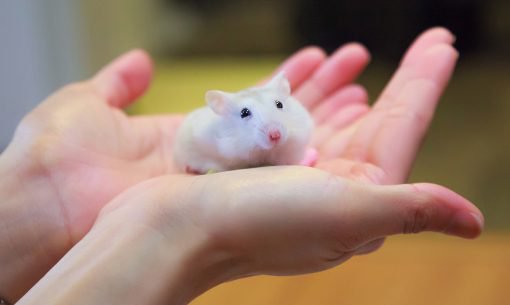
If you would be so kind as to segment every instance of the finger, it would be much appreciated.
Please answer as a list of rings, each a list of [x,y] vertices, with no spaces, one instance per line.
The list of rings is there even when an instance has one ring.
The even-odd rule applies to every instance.
[[[291,274],[315,271],[333,266],[347,258],[358,249],[377,239],[394,234],[434,231],[470,238],[479,236],[483,225],[483,217],[476,207],[460,196],[440,186],[427,184],[384,186],[359,183],[339,178],[315,168],[295,167],[269,167],[227,172],[199,177],[195,184],[198,189],[190,201],[198,204],[197,210],[206,217],[207,231],[221,244],[221,248],[231,252],[249,262],[247,273]]]
[[[395,96],[398,94],[409,78],[413,78],[415,71],[414,66],[422,62],[423,55],[432,47],[442,44],[446,44],[450,45],[454,43],[455,38],[448,30],[438,27],[440,28],[433,28],[425,32],[417,38],[405,54],[403,59],[399,68],[383,91],[380,97],[377,101],[374,107],[382,107],[393,101]]]
[[[316,127],[312,139],[313,147],[319,148],[321,152],[321,157],[334,158],[338,158],[348,145],[352,135],[355,131],[356,124],[370,111],[370,107],[368,105],[360,104],[354,104],[346,107],[332,116],[323,124]]]
[[[344,232],[356,232],[352,240],[366,241],[390,235],[406,233],[417,233],[425,231],[434,231],[466,238],[474,238],[480,234],[484,223],[482,214],[473,204],[459,195],[441,186],[430,184],[398,185],[394,186],[377,186],[365,184],[353,184],[343,193],[347,196],[356,196],[345,201],[348,205],[343,207],[348,215],[343,219],[352,219],[352,221],[347,221],[342,225]],[[359,223],[366,224],[360,228]]]
[[[449,46],[439,45],[429,50],[418,67],[418,78],[408,81],[394,102],[394,106],[386,112],[384,121],[375,141],[374,146],[373,162],[389,173],[389,181],[398,182],[406,180],[418,151],[432,119],[438,102],[453,72],[456,60],[458,56],[457,52]]]
[[[361,117],[371,110],[370,106],[367,104],[354,104],[346,107],[340,111],[334,114],[328,119],[326,123],[334,128],[335,131],[341,130],[351,125]]]
[[[124,108],[133,102],[146,91],[150,84],[153,71],[152,62],[148,54],[141,50],[133,50],[121,56],[105,67],[96,74],[91,81],[94,88],[100,96],[106,100],[112,107]]]
[[[312,113],[312,116],[316,124],[320,124],[325,122],[330,118],[337,115],[340,112],[344,112],[345,108],[352,106],[368,106],[368,95],[366,91],[362,86],[356,84],[352,84],[340,89],[315,108]]]
[[[453,44],[455,40],[455,36],[451,32],[444,28],[440,27],[436,27],[428,30],[421,34],[412,44],[404,56],[400,64],[402,66],[411,65],[419,62],[420,58],[420,54],[436,44]]]
[[[422,55],[422,60],[415,68],[413,77],[408,78],[401,91],[387,107],[375,107],[360,123],[359,127],[344,153],[344,157],[361,160],[365,160],[381,167],[389,174],[386,183],[401,183],[405,181],[416,156],[417,151],[432,119],[437,103],[449,80],[454,69],[458,54],[451,46],[443,44],[432,47]]]
[[[355,255],[362,255],[369,254],[377,250],[382,247],[385,241],[385,238],[379,238],[377,239],[369,242],[353,251]]]
[[[369,113],[371,109],[369,105],[355,104],[354,105],[348,106],[332,116],[323,124],[316,127],[312,139],[313,146],[317,148],[321,151],[321,159],[325,160],[333,158],[336,159],[342,156],[343,153],[352,140],[352,135],[356,132],[356,128],[363,119]]]
[[[312,75],[315,70],[324,62],[326,55],[322,49],[317,47],[306,47],[297,52],[285,61],[281,66],[277,68],[273,74],[274,75],[281,71],[284,71],[286,76],[290,83],[292,92],[298,89],[301,84]],[[261,82],[261,83],[265,83],[267,79]]]
[[[370,56],[368,52],[362,45],[355,43],[351,43],[340,48],[323,63],[315,72],[312,77],[307,80],[295,93],[295,97],[299,100],[309,109],[313,109],[320,101],[339,89],[355,80],[369,62]]]

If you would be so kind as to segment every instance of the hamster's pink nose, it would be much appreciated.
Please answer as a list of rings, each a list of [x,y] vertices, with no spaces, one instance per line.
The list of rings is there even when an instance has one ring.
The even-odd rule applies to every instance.
[[[280,140],[281,136],[280,131],[276,130],[272,131],[269,132],[269,137],[270,141],[274,142],[278,142]]]

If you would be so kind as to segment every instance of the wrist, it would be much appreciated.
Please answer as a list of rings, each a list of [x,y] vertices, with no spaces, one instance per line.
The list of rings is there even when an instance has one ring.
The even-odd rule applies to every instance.
[[[21,157],[7,151],[0,156],[0,228],[0,245],[0,269],[3,273],[0,277],[0,295],[13,303],[23,295],[39,278],[43,276],[64,253],[56,253],[54,249],[65,249],[69,248],[67,232],[63,227],[61,212],[55,209],[56,205],[52,205],[53,197],[49,187],[45,185],[40,173],[32,166],[23,161]]]
[[[240,265],[235,254],[223,248],[207,224],[207,212],[204,208],[203,188],[205,179],[198,177],[168,176],[155,179],[142,183],[143,187],[147,186],[151,189],[140,193],[153,194],[145,198],[141,204],[154,203],[150,208],[143,208],[146,221],[142,229],[146,233],[145,236],[157,236],[162,237],[159,250],[153,252],[161,254],[161,268],[157,268],[158,271],[163,270],[161,283],[168,283],[164,285],[161,301],[153,304],[187,304],[200,295],[215,286],[238,277],[244,273],[239,270]],[[130,223],[140,223],[140,213],[135,213]],[[114,202],[102,211],[118,207]],[[122,195],[128,198],[132,195],[127,192]],[[130,218],[124,215],[121,219],[125,220]],[[103,213],[98,217],[101,221]]]
[[[155,191],[151,186],[155,180],[142,183],[142,191],[138,186],[135,193],[128,191],[124,193],[103,209],[94,226],[85,237],[74,246],[55,267],[20,300],[19,304],[38,304],[51,300],[51,304],[139,304],[187,304],[193,299],[210,288],[232,278],[226,271],[232,270],[230,257],[218,249],[208,233],[193,221],[193,214],[187,214],[189,201],[182,205],[178,193],[170,189],[183,190],[184,184],[166,179],[166,183],[158,183],[161,188]],[[161,199],[165,200],[164,208],[158,204],[152,204]]]

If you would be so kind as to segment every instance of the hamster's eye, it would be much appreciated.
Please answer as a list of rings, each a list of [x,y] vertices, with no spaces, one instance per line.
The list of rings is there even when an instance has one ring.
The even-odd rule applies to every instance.
[[[241,118],[243,118],[250,117],[251,115],[251,111],[249,109],[245,108],[243,108],[240,113]]]
[[[281,101],[277,100],[275,100],[275,104],[278,109],[282,109],[283,107],[283,105]]]

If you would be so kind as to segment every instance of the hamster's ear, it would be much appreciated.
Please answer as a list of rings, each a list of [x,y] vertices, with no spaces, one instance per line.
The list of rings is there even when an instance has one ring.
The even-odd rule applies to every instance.
[[[208,105],[213,111],[219,115],[224,115],[229,112],[229,109],[231,109],[232,101],[232,94],[217,90],[211,90],[206,92],[205,97],[206,101]]]
[[[283,71],[281,71],[270,80],[266,86],[271,87],[277,90],[278,94],[284,96],[289,96],[291,95],[291,91],[290,84]]]

